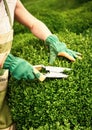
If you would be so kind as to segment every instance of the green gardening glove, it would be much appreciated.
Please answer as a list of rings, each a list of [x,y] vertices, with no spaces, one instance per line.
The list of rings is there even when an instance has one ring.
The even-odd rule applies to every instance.
[[[81,58],[81,54],[79,52],[73,51],[67,48],[66,44],[62,42],[61,43],[56,35],[50,35],[50,37],[49,35],[45,41],[46,45],[48,45],[50,49],[50,58],[49,63],[52,64],[53,64],[53,63],[55,60],[57,56],[61,56],[65,57],[70,60],[73,61],[75,61],[75,58],[78,58],[76,57]]]
[[[10,53],[7,57],[3,66],[4,69],[9,69],[9,70],[13,77],[19,80],[22,79],[33,79],[37,78],[41,81],[43,81],[45,79],[44,75],[43,75],[30,64],[26,61],[25,60],[18,57],[15,57],[11,54]]]

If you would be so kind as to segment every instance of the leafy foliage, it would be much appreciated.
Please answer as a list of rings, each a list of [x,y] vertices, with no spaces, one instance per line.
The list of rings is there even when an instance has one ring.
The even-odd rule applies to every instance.
[[[36,11],[35,4],[31,5],[30,1],[25,1],[25,6],[27,6],[28,10],[33,13],[37,17],[46,23],[52,31],[54,33],[58,36],[60,40],[66,43],[68,47],[76,51],[81,52],[83,56],[83,60],[77,60],[73,63],[70,63],[67,59],[63,58],[57,58],[54,65],[57,66],[69,67],[73,69],[69,73],[69,77],[66,79],[46,79],[43,83],[37,80],[31,81],[26,81],[24,80],[18,81],[10,77],[8,90],[9,103],[13,117],[13,118],[17,125],[17,130],[91,130],[92,128],[92,70],[92,49],[91,51],[92,45],[92,21],[91,17],[92,15],[92,11],[91,7],[92,3],[91,1],[84,4],[80,7],[80,6],[75,9],[68,10],[64,11],[55,11],[44,7],[41,9],[40,2],[38,4]],[[48,65],[48,58],[49,54],[47,49],[44,45],[43,41],[40,40],[34,37],[25,27],[21,26],[17,23],[15,23],[15,34],[14,41],[12,49],[12,53],[17,56],[19,56],[25,59],[34,65],[37,64],[41,64]],[[48,4],[51,4],[49,0]],[[57,6],[54,3],[53,6]]]

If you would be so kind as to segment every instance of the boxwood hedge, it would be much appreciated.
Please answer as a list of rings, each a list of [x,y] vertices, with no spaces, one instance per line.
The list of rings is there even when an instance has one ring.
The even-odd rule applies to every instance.
[[[39,8],[39,13],[35,14],[38,18],[42,20],[49,26],[53,33],[54,33],[58,36],[60,40],[66,42],[69,49],[70,48],[83,54],[82,60],[77,60],[73,63],[69,62],[67,59],[58,57],[54,65],[55,66],[69,67],[73,69],[69,72],[67,72],[70,76],[66,79],[47,79],[43,82],[36,80],[31,81],[27,80],[27,81],[23,80],[17,81],[11,76],[9,80],[8,93],[7,93],[9,105],[10,106],[13,119],[16,123],[18,130],[91,130],[92,128],[92,70],[92,31],[92,20],[91,18],[92,14],[91,9],[92,1],[84,4],[79,8],[63,11],[54,11],[49,9],[45,9],[40,11],[40,7]],[[42,41],[34,37],[25,27],[21,26],[16,22],[14,26],[15,30],[15,35],[12,49],[12,53],[16,56],[22,57],[34,65],[37,64],[41,64],[48,65],[48,58],[49,54],[48,50]],[[31,2],[26,1],[28,6],[26,7],[31,11]],[[33,10],[33,14],[37,9]],[[40,1],[38,5],[40,6]]]

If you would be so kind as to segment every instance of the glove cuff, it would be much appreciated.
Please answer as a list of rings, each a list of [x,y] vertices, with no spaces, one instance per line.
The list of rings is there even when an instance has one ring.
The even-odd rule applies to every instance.
[[[21,60],[17,57],[15,57],[11,54],[9,54],[6,59],[3,66],[4,69],[9,69],[11,72],[12,74],[13,72],[17,66],[18,65],[18,61],[19,61]]]
[[[9,69],[11,65],[11,62],[15,60],[14,56],[11,54],[9,54],[6,59],[3,66],[4,69]]]
[[[55,42],[59,42],[59,40],[57,36],[53,34],[49,36],[48,36],[45,41],[46,45],[49,45],[55,43]]]

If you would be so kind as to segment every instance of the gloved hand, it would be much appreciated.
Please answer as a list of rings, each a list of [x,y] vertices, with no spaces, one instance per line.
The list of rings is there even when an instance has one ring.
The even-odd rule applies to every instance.
[[[33,79],[37,78],[41,81],[43,81],[46,77],[37,70],[30,64],[26,61],[25,60],[18,57],[15,57],[11,54],[9,54],[6,59],[3,66],[4,69],[9,69],[9,70],[13,77],[19,80],[22,79]]]
[[[75,58],[78,58],[76,57],[81,58],[80,56],[82,55],[78,52],[74,51],[73,51],[67,48],[66,44],[62,42],[61,43],[56,35],[50,35],[50,37],[49,35],[45,41],[46,45],[48,45],[50,48],[50,58],[49,63],[52,64],[53,64],[54,60],[55,62],[56,56],[62,56],[67,58],[72,61],[75,61]]]

